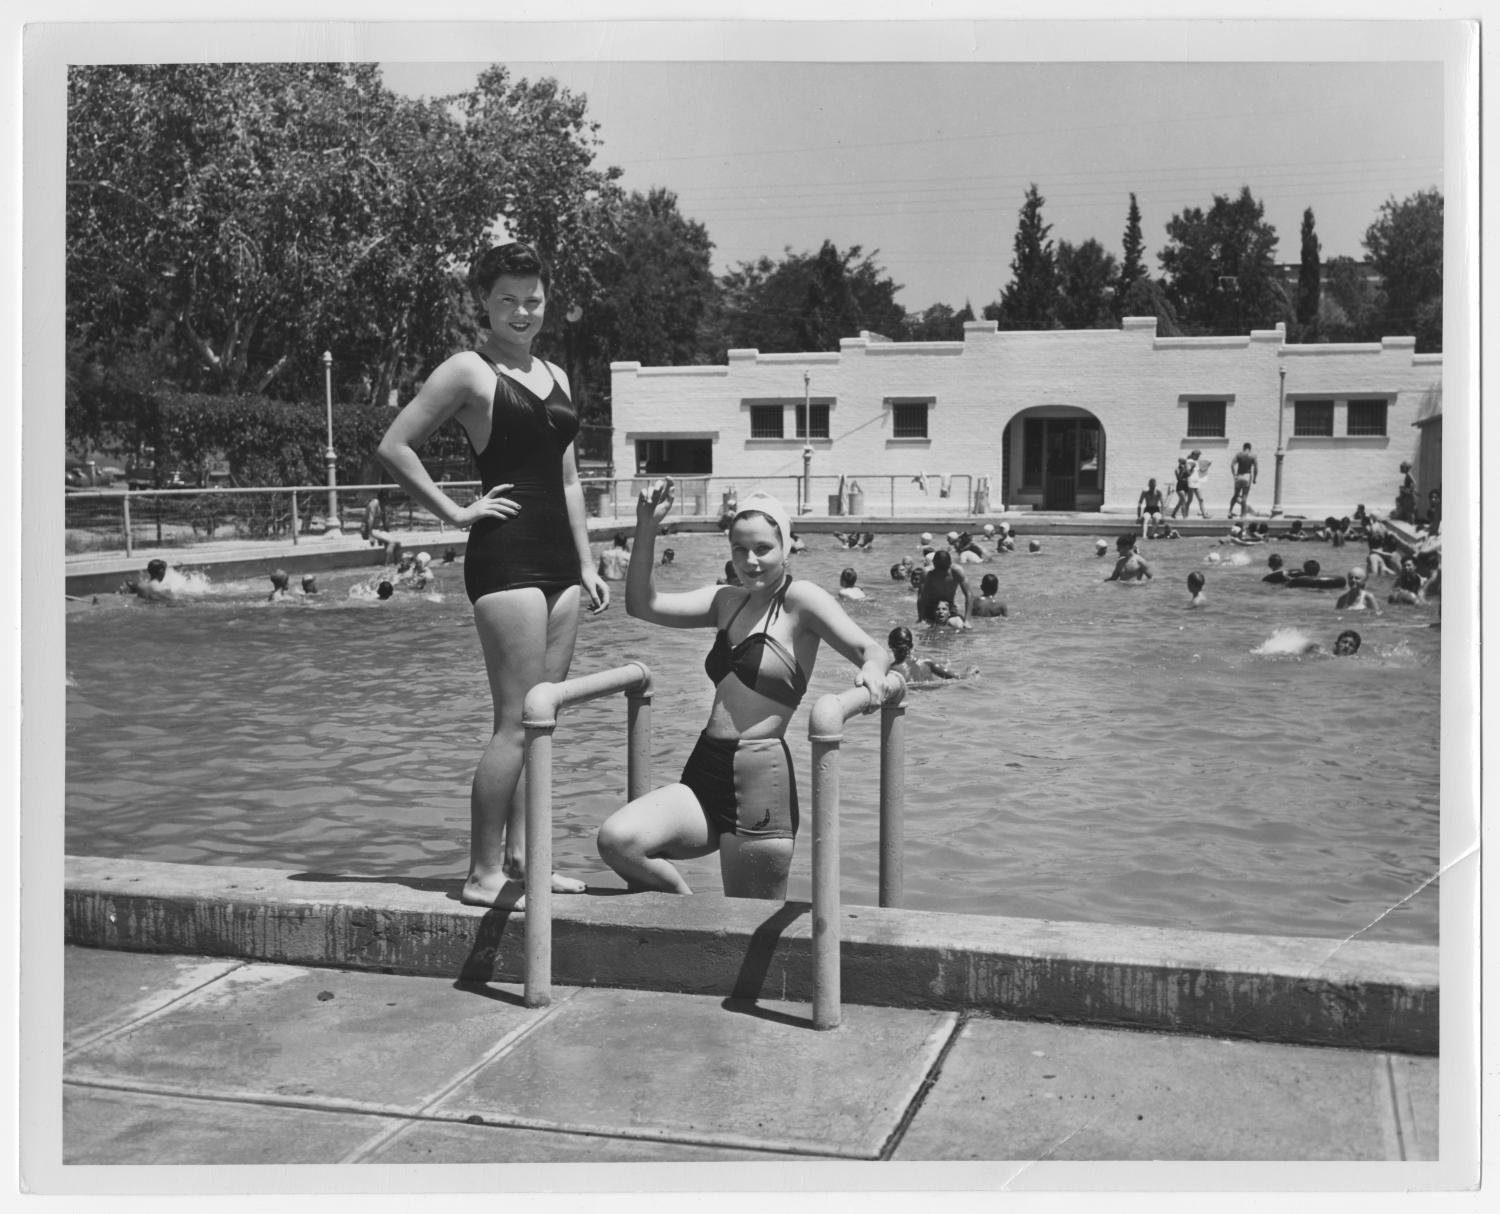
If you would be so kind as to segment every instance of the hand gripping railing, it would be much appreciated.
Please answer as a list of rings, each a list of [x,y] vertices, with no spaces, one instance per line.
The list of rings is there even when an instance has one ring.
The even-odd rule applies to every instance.
[[[524,930],[525,956],[525,1004],[532,1008],[551,1003],[552,737],[556,727],[558,708],[623,691],[627,697],[627,800],[633,800],[647,791],[651,784],[651,672],[643,663],[633,662],[626,665],[558,682],[545,682],[535,685],[524,699],[526,817],[525,861],[527,881]]]
[[[858,686],[841,693],[828,693],[815,702],[808,725],[812,748],[812,880],[814,1027],[820,1030],[837,1028],[842,1018],[839,960],[840,932],[839,812],[838,756],[846,720],[870,709],[868,690]],[[880,837],[879,905],[897,905],[901,895],[902,818],[904,811],[904,681],[899,674],[886,674],[886,696],[881,706]]]

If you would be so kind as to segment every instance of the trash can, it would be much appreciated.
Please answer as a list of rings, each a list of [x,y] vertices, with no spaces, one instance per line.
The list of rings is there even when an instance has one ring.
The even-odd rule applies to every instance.
[[[831,516],[837,516],[842,515],[843,511],[842,506],[842,498],[840,494],[835,493],[828,495],[828,506],[827,513]]]
[[[862,489],[857,481],[851,481],[848,491],[848,499],[849,515],[858,517],[864,513],[863,505],[864,497]]]

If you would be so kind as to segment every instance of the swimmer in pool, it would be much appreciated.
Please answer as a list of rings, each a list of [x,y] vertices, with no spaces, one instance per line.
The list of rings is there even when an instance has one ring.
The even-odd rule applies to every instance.
[[[1192,597],[1189,606],[1195,608],[1207,604],[1203,592],[1206,580],[1202,572],[1194,571],[1187,576],[1186,583]]]
[[[691,893],[689,885],[672,861],[717,853],[726,896],[784,900],[800,814],[791,756],[783,735],[804,695],[823,641],[858,668],[855,684],[865,690],[871,711],[884,699],[891,657],[850,618],[834,597],[811,581],[793,579],[787,569],[791,518],[778,500],[760,493],[741,499],[727,536],[741,585],[670,593],[656,589],[651,555],[659,529],[675,501],[669,477],[642,491],[637,505],[636,552],[626,583],[626,609],[632,617],[670,628],[711,630],[716,634],[703,666],[716,691],[708,720],[678,782],[650,791],[611,815],[598,830],[598,854],[632,889]]]
[[[318,591],[315,574],[305,574],[301,580],[301,588],[304,595],[316,595]]]
[[[144,579],[131,579],[126,581],[120,589],[120,593],[131,593],[148,600],[168,600],[174,596],[166,582],[169,566],[165,559],[155,558],[147,563]]]
[[[277,569],[269,575],[272,588],[267,600],[273,602],[286,600],[289,596],[288,584],[289,577],[285,570]]]
[[[1335,606],[1339,610],[1371,610],[1377,615],[1381,614],[1377,599],[1367,590],[1365,570],[1361,567],[1356,567],[1347,574],[1348,588],[1337,600]]]
[[[845,567],[840,574],[840,586],[837,592],[837,598],[849,601],[860,601],[867,598],[866,592],[861,588],[857,586],[857,572],[851,567]]]
[[[973,605],[971,615],[978,618],[1009,617],[1006,605],[997,599],[999,585],[997,575],[993,573],[985,573],[981,579],[980,586],[980,597]]]
[[[971,593],[965,573],[954,566],[952,554],[945,549],[934,553],[932,568],[923,575],[918,594],[917,613],[919,622],[936,622],[936,610],[938,602],[946,602],[952,613],[961,619],[969,613]],[[955,599],[959,591],[964,595],[964,610],[958,613]]]
[[[892,581],[909,581],[911,573],[916,567],[909,557],[903,556],[900,560],[891,566],[890,573]]]
[[[1333,652],[1335,656],[1352,656],[1357,654],[1362,644],[1361,635],[1355,630],[1345,630],[1339,634],[1335,642]]]
[[[715,584],[719,585],[737,586],[741,585],[733,560],[725,562],[723,573]],[[728,529],[727,525],[724,529],[727,533]]]
[[[1096,557],[1101,558],[1107,554],[1109,545],[1107,540],[1102,538],[1096,538],[1094,546]]]
[[[912,654],[914,642],[910,628],[899,626],[889,632],[887,644],[892,658],[892,670],[900,674],[909,683],[919,684],[941,680],[951,680],[961,678],[959,674],[946,665],[930,659],[914,658]]]
[[[664,566],[673,564],[675,560],[675,550],[669,547],[663,550],[660,564]]]
[[[1267,564],[1271,572],[1262,578],[1263,582],[1271,584],[1285,584],[1289,578],[1284,566],[1284,559],[1279,553],[1271,553],[1267,559]]]
[[[601,577],[610,580],[624,580],[630,561],[630,554],[624,532],[617,532],[610,547],[601,552],[596,567]]]
[[[376,591],[377,598],[382,601],[390,600],[394,593],[394,586],[391,581],[384,579],[379,582]]]
[[[1139,554],[1136,549],[1137,538],[1134,533],[1125,533],[1116,539],[1116,565],[1105,581],[1137,582],[1145,580],[1151,580],[1152,576],[1149,566]]]
[[[952,605],[945,601],[939,601],[936,605],[933,618],[931,622],[937,626],[957,629],[961,629],[968,626],[965,618],[955,613]]]

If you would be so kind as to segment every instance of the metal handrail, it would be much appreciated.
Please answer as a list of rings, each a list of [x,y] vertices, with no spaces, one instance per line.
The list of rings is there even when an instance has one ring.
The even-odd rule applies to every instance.
[[[861,686],[824,695],[814,705],[809,722],[809,738],[812,744],[812,874],[813,1018],[815,1030],[835,1029],[841,1023],[839,832],[840,808],[838,758],[846,720],[871,711],[869,692]],[[904,813],[904,749],[905,679],[893,672],[886,675],[884,700],[881,705],[880,852],[880,906],[898,904],[901,893],[902,820]]]
[[[552,743],[559,708],[623,691],[627,697],[627,800],[634,800],[649,790],[651,782],[651,721],[652,675],[647,665],[634,660],[626,665],[557,682],[537,683],[524,698],[522,722],[525,732],[526,841],[525,854],[527,880],[524,933],[525,953],[525,1004],[530,1007],[547,1006],[551,1001]]]

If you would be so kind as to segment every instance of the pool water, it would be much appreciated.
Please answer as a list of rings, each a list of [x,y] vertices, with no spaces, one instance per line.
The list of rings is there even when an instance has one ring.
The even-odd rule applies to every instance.
[[[1386,607],[1383,616],[1335,610],[1336,594],[1266,586],[1263,548],[1232,549],[1203,538],[1142,544],[1156,580],[1137,587],[1102,581],[1112,565],[1087,537],[1043,538],[1041,552],[998,555],[965,570],[973,582],[993,570],[1011,614],[960,632],[915,627],[913,593],[887,571],[917,538],[882,535],[868,552],[849,552],[828,536],[811,536],[793,571],[832,589],[847,564],[871,596],[849,610],[878,641],[897,623],[913,624],[919,653],[978,674],[908,693],[904,906],[942,911],[1229,931],[1437,943],[1439,635],[1436,607]],[[268,604],[266,583],[193,581],[175,603],[106,598],[67,617],[66,840],[70,854],[278,868],[373,879],[462,878],[467,864],[469,779],[489,728],[490,704],[459,566],[441,567],[437,594],[370,598],[367,571],[323,573],[317,598]],[[641,659],[654,671],[654,779],[674,779],[706,717],[712,690],[700,667],[711,636],[650,627],[626,616],[618,582],[613,607],[581,624],[573,674]],[[594,852],[593,831],[624,798],[624,700],[614,697],[565,710],[554,742],[557,870],[618,888]],[[873,718],[855,718],[843,742],[842,894],[847,902],[874,904],[878,882],[878,732]],[[850,686],[853,669],[826,646],[789,735],[806,810],[811,802],[807,710],[818,695]],[[727,554],[720,535],[672,535],[677,562],[658,571],[662,588],[688,588],[713,579]],[[1308,639],[1328,648],[1341,628],[1358,628],[1365,644],[1355,659],[1296,653]],[[1290,564],[1312,556],[1331,571],[1353,563],[1360,550],[1282,544]],[[810,897],[810,844],[805,833],[794,862],[789,897]],[[695,890],[720,889],[715,857],[682,865]],[[1206,605],[1192,610],[1184,578],[1195,569],[1206,573]],[[1208,564],[1210,554],[1248,556],[1249,565]]]

